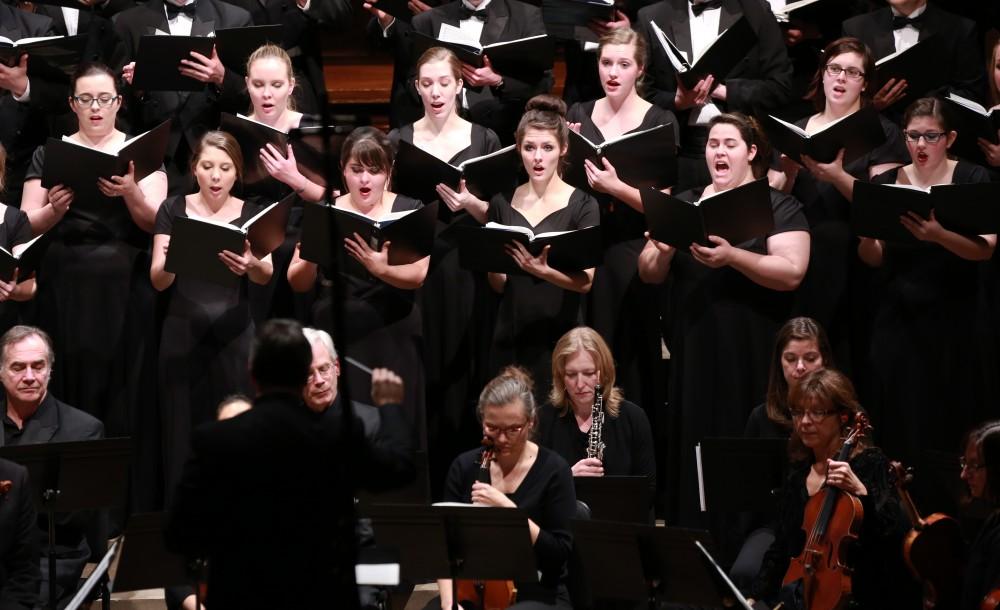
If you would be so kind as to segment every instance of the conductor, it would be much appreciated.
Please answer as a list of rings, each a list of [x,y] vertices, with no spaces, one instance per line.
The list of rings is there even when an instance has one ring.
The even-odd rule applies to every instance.
[[[214,610],[268,608],[278,605],[291,608],[331,608],[355,597],[353,576],[354,562],[349,548],[338,548],[338,535],[352,507],[350,494],[355,487],[385,488],[404,484],[414,476],[412,434],[400,407],[404,389],[397,379],[385,381],[395,401],[380,406],[381,428],[377,438],[367,440],[360,429],[344,430],[340,420],[314,412],[302,403],[303,388],[309,376],[313,352],[297,321],[275,319],[263,324],[253,342],[249,372],[257,393],[252,410],[228,420],[207,423],[195,431],[190,454],[177,489],[165,532],[167,547],[190,557],[206,557],[209,567],[206,606]]]

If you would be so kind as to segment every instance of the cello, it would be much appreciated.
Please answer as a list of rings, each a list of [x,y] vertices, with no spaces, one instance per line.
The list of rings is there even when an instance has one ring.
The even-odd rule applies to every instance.
[[[455,605],[473,604],[475,610],[504,610],[515,602],[517,592],[513,581],[495,580],[476,580],[460,579],[455,581],[455,587],[453,599]],[[481,441],[482,449],[476,481],[491,485],[490,465],[495,456],[494,440],[485,435]]]
[[[898,462],[894,461],[890,465],[896,478],[896,486],[904,509],[913,525],[903,541],[903,556],[912,573],[924,585],[923,608],[929,610],[936,608],[957,608],[961,602],[963,577],[965,564],[964,544],[959,523],[953,518],[939,512],[922,519],[906,488],[913,476]]]
[[[783,579],[783,585],[788,585],[798,580],[802,581],[804,607],[810,610],[835,610],[846,606],[852,594],[851,568],[846,563],[847,545],[857,539],[860,531],[864,513],[862,503],[856,496],[834,487],[826,486],[808,500],[805,508],[802,528],[806,533],[806,542],[800,555],[792,560]],[[858,441],[870,431],[866,414],[857,413],[851,430],[836,457],[836,461],[846,461]]]

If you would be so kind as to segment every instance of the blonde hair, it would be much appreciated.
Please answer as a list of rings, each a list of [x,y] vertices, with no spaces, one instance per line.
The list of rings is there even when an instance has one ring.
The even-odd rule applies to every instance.
[[[196,166],[206,148],[216,148],[221,150],[229,156],[235,168],[237,181],[238,183],[242,181],[243,173],[243,159],[241,149],[233,136],[225,131],[216,130],[205,133],[200,140],[192,157],[190,169],[193,173]]]
[[[449,65],[453,77],[457,80],[462,80],[462,72],[461,63],[453,51],[443,47],[431,47],[422,53],[416,64],[416,69],[419,81],[419,74],[420,68],[426,64],[435,62],[444,61]]]
[[[613,418],[618,417],[624,396],[622,390],[615,386],[616,375],[613,357],[608,346],[599,333],[590,327],[580,326],[565,333],[557,342],[553,350],[552,361],[552,370],[553,384],[549,396],[549,402],[555,408],[559,409],[559,415],[564,416],[571,408],[571,402],[567,394],[564,379],[567,361],[580,351],[586,351],[593,359],[596,367],[600,374],[605,411]]]
[[[246,72],[248,79],[250,74],[250,70],[253,63],[259,60],[270,59],[275,59],[284,64],[286,68],[290,92],[285,106],[290,110],[296,110],[295,105],[294,96],[290,93],[294,91],[294,83],[295,79],[291,59],[287,52],[279,46],[273,44],[267,43],[256,49],[248,58],[246,64]]]
[[[635,83],[636,90],[641,92],[645,81],[645,69],[648,63],[648,43],[644,35],[630,28],[617,28],[609,31],[599,38],[598,59],[605,46],[612,45],[634,45],[634,51],[633,58],[642,73]]]

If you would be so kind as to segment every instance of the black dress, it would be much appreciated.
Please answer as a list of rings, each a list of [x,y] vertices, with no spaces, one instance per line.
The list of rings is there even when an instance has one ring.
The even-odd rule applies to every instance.
[[[657,379],[662,372],[655,365],[661,361],[659,336],[649,330],[657,327],[659,314],[656,304],[656,289],[638,279],[638,257],[645,243],[646,220],[644,214],[625,204],[609,197],[598,195],[604,250],[604,264],[597,267],[591,291],[588,296],[587,323],[600,333],[611,348],[615,358],[618,383],[628,396],[640,404],[659,404],[664,400]],[[567,114],[567,121],[580,123],[580,133],[593,143],[605,142],[605,136],[594,123],[592,117],[596,100],[574,105]],[[675,137],[678,131],[677,119],[671,111],[652,105],[647,111],[641,123],[629,133],[650,129],[659,125],[672,124]]]
[[[533,548],[540,576],[539,582],[516,582],[518,602],[537,602],[559,608],[570,608],[563,575],[572,546],[570,522],[576,512],[576,497],[570,467],[557,453],[540,446],[535,461],[516,490],[508,496],[527,517],[539,526],[540,531]],[[443,501],[470,503],[472,486],[477,481],[481,449],[474,449],[461,454],[453,461],[446,480]]]
[[[424,376],[421,347],[421,313],[413,291],[396,288],[372,276],[341,271],[337,277],[332,277],[329,269],[321,269],[319,280],[320,293],[313,307],[313,325],[334,332],[333,282],[342,282],[345,300],[339,310],[339,315],[343,316],[343,336],[337,338],[337,344],[342,353],[369,367],[386,367],[400,375],[405,383],[404,408],[417,434],[418,460],[424,459],[423,454],[427,449]],[[353,400],[368,402],[371,392],[370,376],[354,366],[342,361],[341,374],[347,377]],[[392,205],[392,213],[422,208],[420,201],[397,194]],[[426,486],[426,481],[417,483]]]
[[[906,245],[886,243],[882,267],[878,270],[880,287],[867,369],[871,378],[868,402],[879,443],[890,455],[917,469],[927,470],[934,462],[934,451],[951,454],[966,430],[996,413],[996,375],[1000,365],[990,343],[981,334],[984,312],[980,311],[979,276],[983,263],[965,260],[935,244]],[[918,478],[912,491],[919,506],[928,511],[950,508],[941,489],[921,484]],[[959,160],[953,175],[953,183],[972,183],[988,181],[987,173],[980,167]],[[873,181],[882,184],[896,183],[898,168],[875,177]],[[947,415],[942,417],[942,406],[947,406]]]
[[[423,285],[416,293],[422,316],[423,354],[427,387],[427,404],[436,405],[428,420],[429,445],[432,449],[432,481],[441,481],[452,458],[465,447],[457,443],[458,439],[467,438],[479,428],[472,407],[487,376],[485,358],[488,350],[497,299],[488,286],[485,274],[472,272],[460,267],[457,247],[445,231],[454,226],[479,226],[478,222],[467,212],[454,213],[439,200],[437,232],[428,273]],[[501,149],[500,140],[492,130],[472,123],[470,145],[457,153],[447,162],[454,165]],[[400,140],[413,144],[413,123],[389,132],[389,138],[397,148]]]
[[[710,436],[739,436],[744,428],[750,406],[764,400],[774,336],[791,312],[793,293],[772,290],[759,285],[731,267],[712,269],[697,262],[687,250],[677,250],[670,268],[668,348],[671,354],[671,368],[668,386],[670,401],[667,488],[675,490],[681,525],[692,525],[697,519],[697,491],[694,446],[700,439]],[[800,205],[793,197],[771,190],[774,228],[769,236],[791,231],[809,231],[808,225]],[[736,246],[758,254],[767,254],[766,239],[762,237]],[[701,194],[699,190],[682,192],[678,197],[688,201],[697,200]]]
[[[109,436],[132,436],[135,443],[135,490],[145,501],[156,502],[155,493],[160,451],[155,440],[159,423],[151,406],[152,388],[156,388],[156,294],[150,282],[149,235],[134,224],[123,198],[106,199],[94,188],[95,197],[100,197],[107,206],[99,214],[94,212],[92,202],[74,201],[60,222],[50,230],[53,238],[38,268],[34,321],[52,337],[56,358],[49,389],[55,395],[103,421]],[[41,179],[45,161],[45,146],[36,149],[26,179]]]
[[[191,432],[198,425],[215,419],[216,407],[224,396],[238,392],[249,394],[251,387],[248,373],[249,351],[254,332],[247,289],[248,279],[244,277],[236,287],[226,287],[204,280],[177,275],[170,289],[166,315],[163,323],[159,359],[160,406],[162,415],[163,445],[167,496],[171,495],[191,446]],[[157,214],[154,234],[170,235],[175,217],[187,217],[185,196],[175,196],[164,201]],[[238,227],[260,210],[245,200],[239,217],[229,222]]]
[[[494,372],[509,364],[518,364],[527,368],[531,373],[535,382],[536,393],[545,393],[551,381],[551,355],[553,346],[560,337],[583,321],[583,295],[559,287],[527,274],[508,274],[495,328],[490,358],[490,370]],[[551,213],[534,226],[519,212],[512,207],[508,195],[496,195],[490,203],[488,220],[506,225],[527,227],[535,233],[583,229],[600,223],[597,201],[583,190],[575,189],[566,206]]]
[[[618,417],[612,417],[606,413],[602,435],[605,446],[602,462],[606,476],[647,476],[651,494],[655,493],[656,462],[651,428],[645,411],[635,404],[622,400]],[[547,404],[540,410],[538,443],[556,452],[571,466],[587,456],[589,433],[580,431],[571,408],[561,417],[557,407]]]
[[[26,213],[15,207],[4,205],[3,217],[0,223],[0,246],[9,251],[16,245],[29,241],[32,237],[32,230]],[[18,303],[9,300],[0,304],[0,335],[21,322]]]
[[[812,237],[811,255],[807,272],[796,294],[795,314],[814,318],[828,331],[838,367],[848,373],[853,370],[852,361],[863,357],[864,349],[859,352],[857,347],[866,345],[871,317],[870,274],[855,255],[857,241],[850,226],[850,202],[831,184],[816,180],[811,173],[803,169],[796,178],[792,195],[802,203]],[[909,156],[899,128],[883,117],[879,117],[887,140],[884,144],[844,166],[845,171],[857,180],[869,180],[869,167],[885,164],[909,162]],[[806,117],[795,123],[804,130],[810,118]]]
[[[860,497],[864,512],[859,538],[851,544],[847,562],[854,568],[852,580],[853,596],[858,608],[875,610],[885,608],[908,607],[900,604],[900,586],[905,591],[911,580],[905,576],[900,550],[903,535],[910,526],[900,506],[893,482],[891,478],[888,458],[879,449],[872,448],[863,451],[849,460],[852,470],[865,486],[868,494]],[[795,465],[781,490],[778,516],[775,522],[775,541],[765,555],[763,564],[757,578],[750,589],[749,596],[767,601],[773,606],[791,558],[798,556],[805,541],[805,534],[802,529],[804,511],[809,498],[806,482],[811,467],[811,463],[801,462]]]
[[[983,525],[969,550],[967,566],[964,580],[961,610],[978,610],[984,597],[1000,586],[1000,510],[990,516]]]

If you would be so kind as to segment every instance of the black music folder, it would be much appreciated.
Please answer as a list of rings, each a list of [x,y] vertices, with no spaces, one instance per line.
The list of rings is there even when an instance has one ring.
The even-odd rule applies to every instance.
[[[978,144],[978,138],[983,138],[994,144],[1000,143],[1000,109],[988,110],[976,102],[950,92],[947,97],[943,98],[950,110],[949,116],[953,117],[954,128],[957,132],[957,137],[952,149],[956,154],[982,165],[986,165],[983,153]]]
[[[340,188],[342,182],[339,162],[343,143],[356,126],[353,125],[340,125],[336,126],[319,126],[295,128],[290,130],[287,137],[292,146],[299,171],[311,181],[316,184],[334,189]],[[328,176],[331,183],[328,185]]]
[[[260,159],[260,150],[270,144],[274,146],[282,156],[286,156],[288,139],[287,134],[272,127],[239,114],[235,115],[223,112],[220,118],[220,129],[232,135],[240,146],[244,162],[243,181],[250,188],[272,179]]]
[[[294,193],[265,207],[253,217],[240,226],[194,216],[180,217],[174,219],[165,265],[165,271],[212,282],[227,286],[239,285],[240,277],[231,272],[217,256],[221,251],[227,250],[237,254],[243,254],[244,241],[250,241],[251,250],[256,257],[261,258],[269,254],[283,242]]]
[[[235,28],[226,28],[214,30],[218,56],[225,67],[245,76],[246,72],[246,63],[251,54],[258,48],[269,43],[280,46],[282,41],[283,28],[282,24],[269,24]]]
[[[74,35],[76,36],[52,36],[23,38],[15,41],[0,35],[0,61],[8,66],[15,66],[20,60],[21,55],[28,54],[28,75],[52,79],[61,80],[73,73],[80,61],[86,41],[86,36]]]
[[[740,17],[738,21],[724,31],[692,61],[670,40],[655,22],[651,22],[652,30],[685,87],[692,88],[701,80],[710,75],[714,75],[716,83],[721,83],[737,64],[742,61],[757,42],[757,36],[745,17]]]
[[[827,5],[833,4],[822,0],[798,0],[793,2],[789,2],[782,7],[777,9],[771,7],[774,14],[779,24],[786,25],[792,22],[798,22],[819,23],[819,19],[825,16],[825,9],[833,8]]]
[[[9,250],[0,246],[0,278],[5,282],[9,282],[13,279],[15,270],[18,270],[18,284],[31,278],[35,272],[51,240],[51,232],[46,232],[22,244],[18,244]]]
[[[414,31],[410,33],[413,40],[413,56],[418,57],[426,49],[437,46],[448,48],[456,54],[460,61],[478,68],[484,65],[483,56],[488,56],[495,71],[501,74],[520,75],[536,75],[552,68],[554,57],[554,42],[546,33],[515,40],[498,42],[482,46],[475,41],[462,39],[436,38]]]
[[[770,188],[765,177],[738,187],[702,199],[693,203],[685,201],[651,188],[641,189],[641,197],[651,238],[685,250],[693,243],[713,247],[707,236],[714,235],[724,238],[734,246],[755,238],[766,236],[774,227],[773,210],[771,206]]]
[[[946,61],[946,54],[942,53],[937,36],[930,36],[905,50],[892,53],[876,61],[876,73],[872,92],[878,92],[890,78],[905,79],[908,84],[905,95],[892,106],[903,108],[914,100],[947,83],[953,68]]]
[[[816,161],[822,163],[828,163],[834,160],[841,149],[845,149],[844,160],[845,165],[863,156],[886,141],[886,137],[877,112],[873,105],[868,105],[853,113],[824,126],[813,134],[807,134],[804,129],[771,115],[765,119],[764,126],[774,148],[800,164],[802,154],[807,155]]]
[[[900,217],[909,212],[913,212],[926,219],[933,209],[938,221],[943,227],[953,231],[970,235],[988,234],[1000,232],[1000,212],[996,203],[1000,197],[1000,184],[992,183],[935,185],[929,189],[908,185],[889,184],[883,185],[857,181],[854,187],[854,198],[851,207],[851,222],[854,232],[860,236],[874,238],[897,243],[914,244],[920,241],[900,224]]]
[[[107,199],[99,190],[97,184],[98,177],[122,176],[128,172],[129,161],[135,164],[135,181],[138,182],[162,167],[170,130],[170,119],[156,127],[125,142],[116,154],[100,151],[67,139],[48,138],[45,150],[45,162],[40,184],[47,189],[62,184],[75,191],[74,206],[104,207]]]
[[[578,271],[599,266],[603,261],[602,233],[599,225],[571,231],[548,232],[536,234],[526,227],[504,225],[491,222],[482,227],[455,227],[453,232],[459,245],[459,258],[461,266],[474,271],[481,271],[525,275],[504,248],[513,241],[520,243],[531,253],[537,257],[546,246],[551,246],[548,256],[548,266],[564,271]]]
[[[587,27],[592,20],[605,21],[613,21],[615,14],[615,2],[611,0],[542,0],[541,7],[543,20],[548,31],[552,26],[576,26]]]
[[[615,169],[619,179],[630,186],[641,189],[645,187],[664,188],[676,183],[677,172],[675,128],[672,122],[641,131],[629,133],[599,144],[590,141],[585,137],[571,130],[569,140],[568,164],[562,179],[574,186],[592,192],[586,177],[584,161],[588,159],[600,169],[604,168],[601,158],[606,158]]]
[[[465,177],[467,189],[480,200],[489,201],[492,196],[501,192],[512,192],[516,185],[517,169],[519,165],[518,153],[513,145],[483,156],[476,157],[454,165],[440,159],[409,142],[400,140],[393,172],[394,191],[424,201],[433,201],[439,199],[436,189],[437,184],[444,183],[457,192],[461,179]]]
[[[645,476],[604,476],[602,477],[574,477],[577,499],[587,504],[591,511],[591,519],[627,523],[651,523],[652,514],[651,509],[652,492],[649,479]]]
[[[307,203],[304,206],[302,229],[301,258],[326,266],[332,265],[334,254],[341,254],[341,263],[349,272],[366,276],[368,271],[345,252],[343,241],[357,233],[373,250],[380,250],[386,241],[391,242],[389,253],[389,265],[410,264],[430,255],[433,248],[435,224],[437,217],[437,202],[412,210],[391,213],[380,219],[372,219],[358,213],[326,204]]]
[[[408,0],[378,0],[372,4],[375,8],[382,11],[405,23],[410,23],[415,14],[408,8]],[[418,57],[416,54],[412,57]]]
[[[696,464],[698,469],[699,499],[701,510],[722,513],[749,511],[771,514],[777,509],[775,491],[781,488],[787,471],[787,440],[734,437],[704,437],[696,447]]]
[[[216,38],[197,36],[144,35],[140,39],[136,55],[133,85],[137,90],[154,91],[202,91],[205,87],[205,83],[183,75],[179,71],[181,59],[191,59],[191,51],[197,52],[207,57],[211,56]]]

